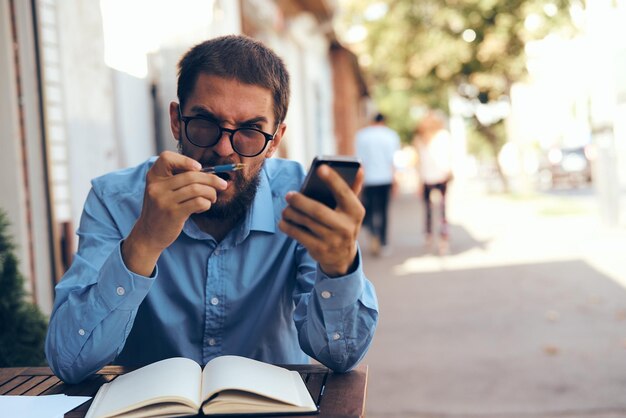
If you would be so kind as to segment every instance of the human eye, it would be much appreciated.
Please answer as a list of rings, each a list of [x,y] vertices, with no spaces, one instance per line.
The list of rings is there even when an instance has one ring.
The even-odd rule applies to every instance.
[[[260,128],[262,128],[260,124],[250,123],[248,124],[244,124],[240,126],[240,129],[242,129],[263,130]]]
[[[209,118],[202,116],[197,116],[193,118],[193,120],[194,124],[200,127],[209,127],[209,128],[214,126],[218,124]]]
[[[248,127],[244,128],[240,128],[238,132],[241,137],[250,140],[255,140],[259,139],[259,136],[263,137],[260,133],[260,130],[255,127]]]
[[[210,119],[203,117],[194,117],[187,126],[192,136],[197,138],[202,137],[213,137],[219,129],[218,125]]]
[[[202,113],[200,113],[195,115],[194,114],[194,119],[200,120],[205,122],[214,124],[219,125],[219,121],[215,118],[213,116]]]

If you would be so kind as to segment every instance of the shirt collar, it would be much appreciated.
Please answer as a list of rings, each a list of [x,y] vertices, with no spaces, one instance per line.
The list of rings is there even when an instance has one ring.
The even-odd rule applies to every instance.
[[[274,205],[271,187],[270,186],[268,177],[264,166],[260,174],[259,186],[250,210],[247,217],[246,223],[247,229],[272,233],[276,233],[276,221],[277,217],[274,211]]]

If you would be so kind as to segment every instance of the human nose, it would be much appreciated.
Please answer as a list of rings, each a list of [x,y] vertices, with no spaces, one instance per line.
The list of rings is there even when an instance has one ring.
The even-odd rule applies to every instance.
[[[228,156],[234,153],[234,150],[232,146],[232,135],[235,133],[222,129],[220,137],[217,143],[213,147],[214,152],[221,156]]]

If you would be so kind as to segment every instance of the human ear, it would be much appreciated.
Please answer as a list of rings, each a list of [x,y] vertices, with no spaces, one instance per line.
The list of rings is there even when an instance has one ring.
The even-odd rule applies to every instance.
[[[266,151],[265,156],[266,158],[270,158],[276,151],[278,148],[284,134],[286,130],[286,125],[285,123],[281,123],[278,128],[273,140],[271,142],[270,140],[270,145]]]
[[[175,102],[171,102],[169,108],[170,120],[170,124],[171,130],[175,140],[179,141],[181,137],[181,121],[179,115],[180,115],[179,110],[180,105]]]

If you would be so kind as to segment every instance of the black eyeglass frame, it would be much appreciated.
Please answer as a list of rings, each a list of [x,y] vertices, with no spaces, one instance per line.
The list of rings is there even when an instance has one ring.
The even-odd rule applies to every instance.
[[[179,107],[178,111],[179,117],[185,124],[185,135],[191,144],[197,147],[204,148],[209,148],[215,146],[219,141],[225,132],[229,134],[229,140],[234,151],[241,156],[246,157],[254,157],[259,155],[264,151],[267,146],[268,142],[274,139],[280,126],[280,121],[277,125],[276,131],[272,134],[269,134],[259,129],[251,127],[247,127],[231,129],[223,127],[213,120],[203,116],[183,116]],[[250,155],[246,155],[241,153],[236,149],[233,138],[235,133],[242,130],[250,130],[255,131],[263,135],[265,139],[265,143],[258,153]],[[218,128],[218,133],[213,144],[209,145],[200,145],[195,143],[188,134],[187,130],[188,126],[188,122],[197,119],[212,123]]]

